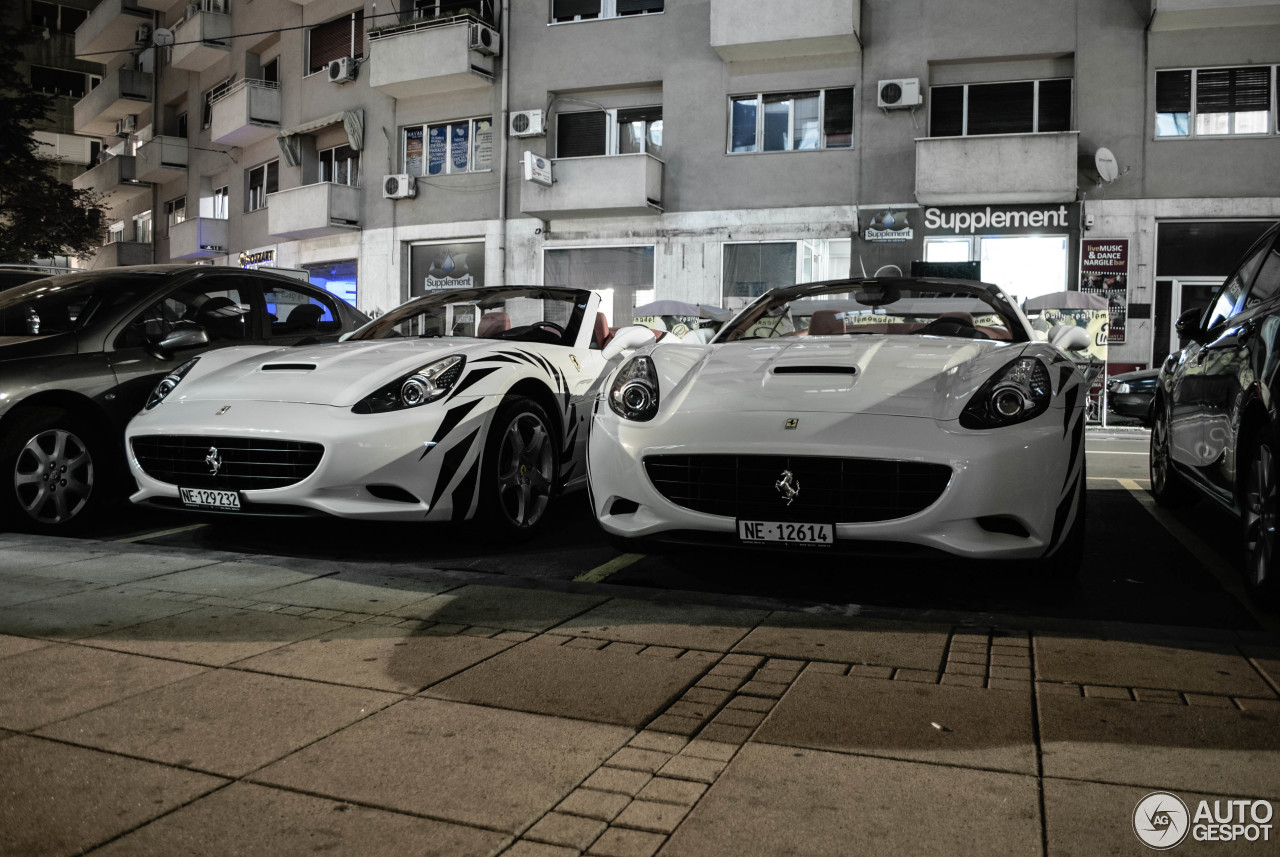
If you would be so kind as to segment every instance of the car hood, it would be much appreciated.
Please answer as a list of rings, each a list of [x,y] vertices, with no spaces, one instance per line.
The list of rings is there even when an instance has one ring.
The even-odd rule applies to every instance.
[[[750,411],[859,413],[944,418],[957,418],[965,400],[996,370],[1017,357],[1026,344],[913,336],[867,336],[828,340],[760,341],[729,343],[702,349],[671,346],[654,348],[651,354],[660,375],[660,395],[670,389],[674,406],[688,412]]]
[[[239,401],[271,401],[351,407],[380,387],[431,362],[457,353],[474,357],[492,350],[492,342],[452,338],[448,339],[395,339],[333,343],[302,347],[265,349],[253,348],[229,348],[207,354],[171,396],[174,402],[214,401],[224,403]]]

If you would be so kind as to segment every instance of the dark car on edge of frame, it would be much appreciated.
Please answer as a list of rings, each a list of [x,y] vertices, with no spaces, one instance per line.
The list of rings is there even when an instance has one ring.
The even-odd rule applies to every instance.
[[[1107,411],[1118,416],[1136,419],[1144,426],[1150,426],[1159,369],[1143,369],[1114,375],[1107,382]]]
[[[1187,311],[1177,320],[1177,332],[1187,345],[1167,358],[1160,372],[1153,412],[1150,453],[1151,492],[1158,504],[1177,507],[1205,495],[1235,514],[1241,522],[1246,581],[1253,596],[1274,603],[1280,593],[1280,569],[1273,558],[1278,545],[1276,529],[1280,506],[1277,493],[1277,462],[1280,458],[1280,427],[1276,404],[1280,389],[1280,224],[1275,224],[1251,247],[1235,271],[1218,287],[1208,308]]]
[[[141,409],[157,383],[187,361],[212,348],[250,344],[290,345],[334,340],[364,323],[368,318],[341,299],[309,283],[281,274],[227,267],[180,265],[152,265],[79,272],[41,279],[0,291],[0,516],[0,526],[49,533],[71,532],[85,524],[110,500],[132,487],[124,456],[123,431],[129,419]]]

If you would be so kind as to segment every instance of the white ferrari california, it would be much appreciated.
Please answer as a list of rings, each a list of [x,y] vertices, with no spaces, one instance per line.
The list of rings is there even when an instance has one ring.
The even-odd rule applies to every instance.
[[[206,354],[181,366],[161,382],[126,431],[129,463],[139,488],[131,500],[153,506],[244,515],[329,515],[347,518],[407,521],[456,521],[484,515],[507,536],[529,535],[546,519],[548,506],[560,492],[585,486],[584,458],[588,411],[606,364],[601,348],[610,334],[595,292],[555,287],[492,287],[441,290],[413,299],[332,344],[286,348],[233,347]]]
[[[1037,336],[1022,311],[994,285],[945,279],[869,278],[775,288],[744,308],[706,345],[674,343],[639,349],[609,374],[594,407],[588,459],[593,510],[602,528],[620,544],[642,549],[646,542],[735,545],[895,554],[938,551],[969,558],[1041,560],[1044,572],[1067,578],[1079,567],[1084,538],[1086,386],[1081,371],[1065,352],[1089,345],[1082,328],[1059,327]]]

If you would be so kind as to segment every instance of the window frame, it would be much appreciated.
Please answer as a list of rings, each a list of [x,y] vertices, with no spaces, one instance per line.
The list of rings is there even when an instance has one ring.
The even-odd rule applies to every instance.
[[[853,150],[857,107],[855,86],[834,86],[802,90],[746,93],[729,96],[727,101],[726,144],[726,154],[734,156],[805,152]],[[794,103],[798,97],[808,97],[815,92],[818,100],[817,116],[818,142],[816,146],[803,148],[792,146],[779,149],[764,149],[766,120],[765,99],[773,99],[772,103],[779,103],[783,100],[790,101],[792,105],[788,111],[788,141],[796,140],[796,113]],[[848,91],[851,105],[849,128],[847,132],[849,139],[848,145],[828,145],[827,110],[828,93]],[[745,102],[754,98],[755,123],[753,148],[738,150],[734,149],[734,105],[739,102]]]
[[[169,229],[186,220],[186,194],[172,199],[165,202],[165,212],[166,228]]]
[[[493,172],[498,130],[491,115],[469,117],[439,122],[425,122],[402,126],[400,130],[400,163],[405,174],[415,177],[434,179],[450,175],[464,175]],[[434,128],[446,128],[446,147],[443,170],[438,173],[430,173],[430,131]],[[464,123],[468,124],[468,153],[466,169],[455,169],[453,155],[454,135],[451,128]],[[476,169],[476,153],[481,145],[476,123],[489,122],[489,150],[488,166]],[[421,163],[420,172],[413,172],[409,167],[409,134],[415,130],[420,131],[422,152],[419,158]]]
[[[336,59],[346,56],[355,59],[363,58],[364,34],[365,25],[363,6],[357,9],[351,10],[322,23],[307,28],[306,33],[304,59],[304,78],[317,74],[326,73],[329,63]],[[331,26],[345,19],[349,24],[347,45],[351,52],[326,59],[317,66],[312,57],[313,49],[313,38],[316,31]]]
[[[720,242],[719,288],[720,306],[730,310],[729,301],[738,301],[744,306],[754,300],[757,296],[727,295],[726,290],[725,267],[729,254],[728,247],[735,246],[792,245],[795,249],[795,264],[792,285],[821,281],[827,279],[845,279],[851,275],[853,260],[853,240],[849,238],[804,237],[800,238],[774,238],[754,240],[725,240]],[[830,264],[833,259],[844,258],[843,254],[831,253],[831,245],[837,242],[846,243],[850,268],[842,273],[831,273]],[[787,285],[781,282],[769,287]],[[806,263],[811,269],[806,276]],[[820,245],[823,252],[814,252]]]
[[[1258,139],[1280,135],[1280,108],[1277,91],[1280,86],[1280,63],[1256,63],[1248,65],[1176,67],[1156,69],[1153,81],[1153,92],[1158,91],[1159,75],[1169,73],[1190,72],[1189,99],[1186,134],[1160,134],[1160,117],[1166,115],[1178,115],[1181,111],[1152,112],[1151,138],[1156,141],[1191,140]],[[1200,72],[1206,72],[1266,68],[1269,89],[1266,128],[1263,132],[1237,132],[1230,130],[1225,133],[1202,133],[1197,130],[1197,119],[1201,115],[1197,108],[1197,90]],[[1234,128],[1237,115],[1262,111],[1234,111],[1227,114],[1229,127]]]
[[[319,150],[317,154],[318,183],[340,184],[352,187],[360,187],[360,169],[361,165],[360,150],[352,149],[348,142],[340,145]],[[337,172],[336,163],[338,150],[346,149],[349,155],[346,159],[346,181],[336,181]],[[326,166],[333,175],[326,178]],[[326,163],[326,155],[330,157]]]
[[[930,139],[943,139],[957,137],[965,137],[998,136],[1002,133],[1038,134],[1043,133],[1063,133],[1059,131],[1040,131],[1041,84],[1066,80],[1070,83],[1069,108],[1067,119],[1067,131],[1073,130],[1075,123],[1075,79],[1074,75],[1069,77],[1026,78],[1014,80],[986,81],[974,83],[943,84],[930,86],[930,103],[928,135]],[[969,102],[969,91],[971,87],[996,86],[1016,84],[1029,83],[1033,84],[1031,109],[1031,131],[1013,132],[996,132],[988,134],[970,134],[969,129],[970,115]],[[961,114],[961,130],[960,134],[935,135],[933,114],[934,94],[938,89],[962,89]]]
[[[548,26],[554,26],[620,18],[637,18],[663,14],[665,13],[666,0],[662,0],[663,9],[655,11],[651,10],[621,13],[617,12],[617,0],[599,0],[599,13],[593,16],[587,16],[577,15],[571,18],[567,17],[558,20],[555,16],[555,0],[551,0],[549,7],[549,17]]]
[[[279,191],[279,158],[275,158],[246,170],[246,180],[245,213],[262,210],[268,207],[267,195]],[[255,193],[254,174],[261,170],[263,174],[263,179],[259,192]],[[272,168],[274,166],[275,176],[274,189],[270,189]],[[254,204],[260,194],[262,203],[255,206]]]
[[[229,185],[224,185],[214,189],[211,196],[212,204],[212,210],[211,219],[229,220]]]
[[[665,117],[652,120],[642,120],[645,125],[645,152],[621,152],[622,132],[623,125],[618,121],[618,114],[641,110],[654,109],[662,110],[664,105],[658,104],[631,107],[568,111],[558,113],[555,139],[556,149],[555,158],[604,157],[626,154],[649,154],[661,160],[662,155],[649,150],[651,129],[654,122],[663,122]],[[560,155],[560,129],[558,121],[561,117],[602,112],[605,116],[605,137],[604,152],[600,154],[565,156]]]

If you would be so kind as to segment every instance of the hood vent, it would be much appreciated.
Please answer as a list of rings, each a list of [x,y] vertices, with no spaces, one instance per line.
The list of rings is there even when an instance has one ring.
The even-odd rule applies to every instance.
[[[277,364],[264,364],[261,368],[262,371],[311,371],[317,368],[316,364],[300,363],[281,363]]]
[[[821,365],[785,365],[772,368],[773,375],[857,375],[857,367],[853,366]]]

